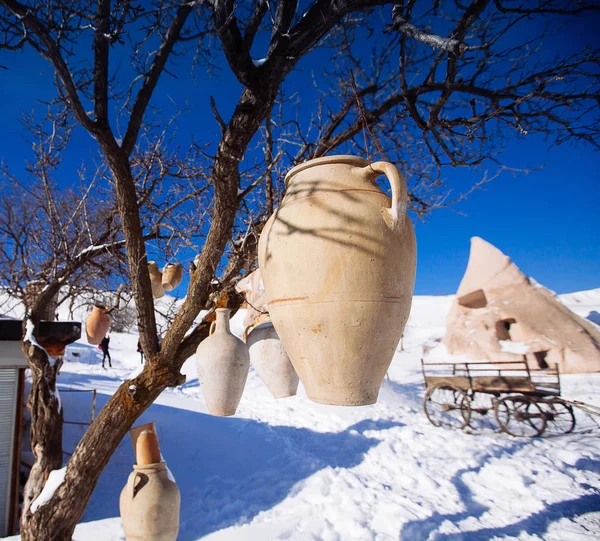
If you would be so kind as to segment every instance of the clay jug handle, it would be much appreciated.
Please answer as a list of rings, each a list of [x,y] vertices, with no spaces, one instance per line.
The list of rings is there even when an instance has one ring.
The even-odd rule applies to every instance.
[[[382,214],[385,222],[392,231],[400,231],[405,217],[408,198],[406,183],[404,179],[396,167],[392,163],[380,161],[366,166],[363,171],[372,177],[377,177],[373,173],[385,174],[392,188],[392,202],[391,207],[382,209]]]
[[[212,320],[209,331],[209,336],[213,334],[216,326],[216,320],[214,320],[213,322]]]
[[[137,483],[138,479],[143,480],[141,475],[139,471],[138,473],[137,470],[134,475],[134,478],[132,484],[132,500],[136,496],[138,492],[141,487],[141,482]]]

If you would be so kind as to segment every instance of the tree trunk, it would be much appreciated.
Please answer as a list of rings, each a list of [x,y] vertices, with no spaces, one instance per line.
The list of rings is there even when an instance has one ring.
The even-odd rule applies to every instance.
[[[192,274],[187,299],[162,343],[161,351],[156,354],[136,379],[125,381],[111,398],[84,435],[67,465],[65,481],[56,491],[52,499],[30,516],[22,534],[23,541],[69,541],[87,505],[101,473],[124,436],[138,417],[151,405],[166,387],[181,385],[185,380],[178,370],[186,359],[182,354],[190,349],[182,346],[182,342],[193,321],[208,298],[212,278],[230,237],[238,206],[239,163],[250,141],[273,106],[276,90],[261,97],[245,88],[217,152],[212,176],[215,189],[215,204],[212,224],[198,262],[197,270]],[[139,315],[140,335],[145,354],[156,352],[157,345],[143,341],[143,337],[151,338],[155,328],[154,309],[134,183],[128,161],[109,143],[101,143],[108,159],[117,189],[117,197],[125,238],[133,288]],[[199,342],[209,334],[206,323],[196,335]]]
[[[107,158],[112,175],[115,181],[117,203],[122,225],[122,229],[125,240],[130,279],[135,299],[138,316],[138,328],[140,340],[144,353],[149,362],[154,362],[158,349],[158,340],[153,298],[137,197],[135,182],[133,178],[128,157],[116,143],[110,134],[99,141],[102,149]]]
[[[28,399],[27,406],[31,413],[31,447],[35,457],[35,461],[25,486],[23,510],[21,517],[21,530],[25,537],[30,528],[30,520],[32,516],[29,511],[31,504],[40,494],[46,482],[51,471],[62,468],[62,442],[63,414],[59,396],[56,387],[56,375],[60,365],[60,361],[51,364],[45,351],[33,345],[28,341],[24,341],[22,347],[32,372],[32,384]]]
[[[97,418],[84,435],[67,465],[65,481],[56,491],[54,496],[48,504],[42,506],[22,524],[22,541],[70,541],[76,525],[80,519],[95,487],[99,477],[111,456],[133,423],[154,401],[167,386],[173,386],[181,383],[181,376],[165,370],[159,371],[148,365],[147,369],[134,380],[124,382],[110,399]],[[118,493],[113,496],[118,499]]]

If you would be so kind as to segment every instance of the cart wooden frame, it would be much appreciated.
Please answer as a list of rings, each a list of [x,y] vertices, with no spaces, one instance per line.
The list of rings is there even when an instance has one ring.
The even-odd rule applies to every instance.
[[[531,369],[525,359],[521,361],[442,363],[421,363],[426,389],[423,405],[426,416],[433,425],[455,428],[476,427],[476,422],[492,411],[501,431],[517,437],[536,437],[545,433],[562,434],[571,432],[575,426],[575,418],[572,406],[561,398],[560,374],[558,366],[544,369]]]

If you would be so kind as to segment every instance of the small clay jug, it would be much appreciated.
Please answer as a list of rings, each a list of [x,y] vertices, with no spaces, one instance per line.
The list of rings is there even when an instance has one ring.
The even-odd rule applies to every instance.
[[[157,265],[155,261],[148,262],[148,266],[151,283],[153,298],[158,299],[164,296],[164,290],[162,284],[162,274],[159,270]]]
[[[164,268],[162,274],[162,286],[165,291],[170,291],[176,288],[181,282],[183,278],[183,268],[181,264],[177,263],[178,264],[167,264]]]
[[[246,338],[251,363],[260,378],[269,390],[274,398],[278,399],[296,395],[299,379],[280,339],[272,324],[266,323],[252,329]]]
[[[92,345],[99,345],[101,341],[107,333],[110,326],[110,319],[106,312],[106,307],[101,305],[95,305],[86,320],[86,331],[88,343]]]
[[[174,478],[160,454],[155,424],[149,423],[129,430],[137,461],[120,496],[120,512],[127,541],[175,541],[179,530],[180,494]]]
[[[168,468],[166,461],[142,466],[135,464],[120,497],[120,512],[125,536],[127,541],[176,541],[179,529],[180,492],[173,477]]]
[[[246,344],[231,333],[230,328],[230,309],[220,308],[216,310],[216,320],[211,326],[210,336],[199,344],[196,354],[196,363],[199,381],[201,385],[205,401],[210,413],[217,416],[230,416],[235,414],[243,392],[249,371],[249,354]]]

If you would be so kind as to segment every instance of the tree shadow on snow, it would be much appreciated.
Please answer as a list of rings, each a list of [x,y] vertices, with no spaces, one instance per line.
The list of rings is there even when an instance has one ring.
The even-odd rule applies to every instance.
[[[600,325],[600,313],[594,310],[590,311],[586,318],[587,319],[592,322],[598,325]]]
[[[564,518],[572,519],[587,513],[600,511],[600,494],[587,494],[571,500],[557,502],[547,505],[544,509],[510,525],[496,528],[485,528],[477,531],[451,534],[440,534],[436,536],[436,540],[461,541],[467,538],[471,540],[487,540],[498,536],[515,538],[524,533],[542,535],[547,532],[551,524]]]
[[[544,534],[552,523],[563,518],[571,519],[587,513],[600,511],[600,493],[584,495],[572,500],[562,501],[547,505],[544,509],[510,525],[499,527],[483,528],[479,530],[456,533],[436,533],[434,537],[436,541],[486,540],[497,537],[518,537],[523,533],[532,534]],[[457,471],[451,480],[460,496],[465,511],[452,514],[443,514],[434,512],[432,516],[405,524],[400,533],[399,537],[400,541],[419,540],[425,540],[446,521],[456,524],[469,518],[479,519],[490,509],[484,505],[474,500],[471,490],[462,478],[467,473],[478,473],[492,459],[499,458],[504,455],[512,455],[529,443],[523,440],[508,447],[494,449],[491,453],[486,453],[478,465],[473,468],[467,468]],[[578,469],[585,469],[583,464],[578,468],[579,462],[574,466]]]
[[[177,481],[182,497],[179,541],[189,541],[200,538],[212,532],[237,524],[248,522],[259,513],[275,506],[293,492],[296,484],[325,468],[350,468],[360,464],[365,453],[381,442],[373,434],[365,435],[367,431],[379,431],[404,425],[384,420],[364,420],[339,433],[320,433],[309,429],[286,426],[274,426],[261,422],[233,417],[221,418],[198,412],[155,404],[149,408],[135,424],[154,421],[158,428],[162,454]],[[134,458],[132,445],[126,436],[121,443],[102,474],[83,518],[83,522],[119,516],[119,495],[132,469]],[[65,398],[65,412],[85,405],[77,403],[83,400],[82,393],[69,393]],[[105,395],[98,395],[97,412],[105,404],[109,397]],[[73,447],[80,435],[72,434],[64,439],[73,439]]]

